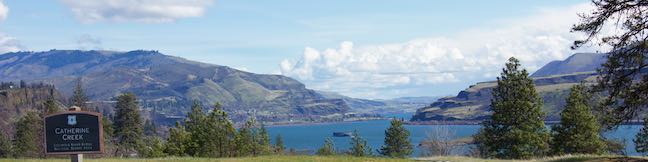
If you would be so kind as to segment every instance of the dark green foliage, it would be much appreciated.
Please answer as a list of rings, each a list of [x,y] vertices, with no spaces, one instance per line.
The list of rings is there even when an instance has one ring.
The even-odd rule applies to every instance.
[[[270,139],[267,131],[264,126],[259,127],[254,118],[250,118],[237,132],[227,114],[222,108],[220,103],[215,104],[212,111],[208,114],[203,113],[201,105],[195,101],[186,123],[186,128],[182,128],[178,123],[176,128],[170,130],[170,136],[166,152],[171,155],[180,156],[187,155],[203,157],[223,157],[246,156],[253,156],[269,154],[271,151]]]
[[[491,108],[493,112],[492,117],[482,123],[483,126],[478,133],[474,137],[478,147],[483,156],[488,157],[511,159],[525,159],[543,156],[548,152],[548,148],[549,134],[544,125],[544,114],[541,109],[542,102],[535,90],[533,80],[529,78],[526,70],[520,69],[520,65],[518,60],[514,58],[510,58],[500,77],[497,78],[497,87],[494,88],[492,93]]]
[[[115,148],[114,135],[114,129],[112,123],[106,116],[102,116],[102,127],[103,131],[104,143],[105,152],[114,152]]]
[[[44,115],[54,114],[55,113],[60,112],[62,111],[60,107],[57,105],[56,101],[53,96],[49,96],[45,102],[43,104],[44,109],[43,111]]]
[[[284,154],[285,150],[285,148],[282,136],[279,133],[275,138],[274,152],[281,155],[282,154]]]
[[[565,108],[561,113],[561,119],[560,123],[552,127],[552,143],[551,147],[553,153],[558,155],[571,154],[602,154],[605,149],[605,145],[599,134],[600,134],[600,126],[587,103],[589,97],[586,93],[586,88],[582,85],[577,85],[571,88],[570,96],[567,99],[567,104]]]
[[[331,138],[326,138],[323,146],[317,150],[316,154],[322,156],[326,156],[335,155],[336,153],[335,147],[333,142]]]
[[[29,112],[16,122],[16,131],[14,137],[14,143],[13,149],[15,157],[30,157],[34,158],[43,156],[42,139],[42,120],[38,113],[34,112]]]
[[[149,158],[155,158],[162,157],[166,156],[165,149],[166,144],[165,144],[163,140],[158,137],[152,136],[148,136],[150,137],[145,138],[144,142],[146,143],[142,148],[141,146],[139,151],[142,157]]]
[[[169,135],[164,152],[168,155],[181,157],[182,156],[186,156],[187,154],[186,152],[191,139],[189,133],[184,129],[186,128],[179,123],[176,123],[176,124],[175,128],[170,128],[169,131]]]
[[[120,156],[127,155],[132,153],[136,153],[138,149],[142,146],[143,129],[142,120],[140,116],[139,108],[136,97],[133,93],[126,93],[118,96],[117,101],[115,108],[116,112],[114,122],[115,130],[115,134],[117,149],[115,153]]]
[[[607,60],[598,71],[600,75],[596,89],[607,94],[600,111],[607,115],[602,116],[603,122],[609,130],[614,128],[623,122],[637,117],[648,110],[648,86],[648,75],[641,71],[648,67],[648,38],[646,34],[648,31],[648,18],[645,12],[648,7],[645,0],[628,0],[624,1],[610,0],[592,0],[595,7],[590,13],[586,13],[581,16],[581,22],[573,26],[572,31],[582,32],[587,35],[586,39],[575,41],[572,48],[577,48],[588,43],[594,43],[598,45],[607,45],[613,48],[607,54]],[[607,27],[611,27],[609,31],[620,31],[618,32],[600,32],[608,30],[600,30]]]
[[[235,146],[236,131],[226,112],[222,108],[222,106],[219,102],[214,105],[213,109],[209,114],[205,114],[202,110],[202,106],[198,102],[194,102],[192,109],[188,116],[187,124],[186,128],[190,135],[186,153],[193,156],[208,157],[226,157],[235,156],[236,151],[234,150]]]
[[[385,156],[392,157],[403,158],[412,154],[413,152],[413,147],[409,140],[410,133],[403,125],[403,120],[393,119],[392,118],[390,127],[385,131],[385,135],[384,144],[380,150],[380,154]]]
[[[206,153],[205,152],[202,146],[207,142],[205,137],[209,135],[205,132],[206,128],[205,127],[206,120],[206,116],[202,109],[202,107],[198,101],[194,101],[191,110],[187,116],[186,127],[187,132],[189,132],[191,141],[188,144],[186,152],[188,155],[195,156],[206,156],[202,154]]]
[[[271,152],[271,148],[270,139],[268,132],[265,126],[262,123],[260,128],[258,128],[258,132],[256,136],[256,146],[257,154],[262,155],[266,155],[270,153]]]
[[[73,95],[70,99],[70,101],[73,106],[77,106],[85,110],[87,109],[86,104],[86,103],[88,100],[88,99],[83,88],[82,78],[80,77],[78,77],[76,82],[73,93]]]
[[[12,153],[12,145],[10,140],[5,134],[5,132],[0,132],[0,158],[7,158],[11,157]]]
[[[258,127],[254,118],[250,118],[244,125],[244,126],[240,128],[237,135],[235,139],[237,154],[239,156],[255,156],[259,155],[264,154],[264,150],[266,146],[269,146],[269,140],[267,144],[266,141],[261,141],[262,138],[259,136],[262,136],[259,128]]]
[[[209,149],[205,149],[207,152],[207,156],[214,157],[227,157],[232,156],[232,150],[234,142],[236,131],[234,127],[232,122],[228,118],[227,113],[222,109],[222,105],[220,103],[216,103],[213,108],[211,112],[207,117],[205,125],[205,132],[207,132],[207,141],[203,147],[207,147]]]
[[[644,122],[643,127],[637,135],[636,135],[634,140],[633,140],[636,146],[635,147],[636,151],[640,153],[647,154],[648,154],[648,117],[647,117],[642,121]]]
[[[358,130],[355,130],[352,135],[352,138],[350,143],[352,147],[349,153],[354,156],[361,157],[367,156],[371,156],[372,154],[372,150],[369,145],[368,145],[366,140],[362,138]]]

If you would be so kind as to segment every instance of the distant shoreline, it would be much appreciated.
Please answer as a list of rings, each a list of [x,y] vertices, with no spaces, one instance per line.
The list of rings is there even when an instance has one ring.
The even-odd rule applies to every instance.
[[[339,121],[334,121],[314,122],[288,122],[274,123],[266,125],[266,127],[275,127],[294,126],[300,126],[319,125],[327,125],[332,124],[347,123],[358,122],[367,121],[384,120],[388,120],[391,118],[373,118],[369,119],[359,119],[355,120]]]
[[[483,120],[455,120],[453,121],[417,121],[413,122],[409,121],[405,124],[412,125],[480,125]],[[642,125],[643,123],[642,121],[638,120],[633,120],[631,121],[624,122],[620,125]],[[543,122],[547,125],[552,125],[557,124],[561,121],[550,120],[552,121],[545,121]]]
[[[294,122],[272,123],[265,126],[267,127],[275,127],[298,126],[322,125],[346,123],[361,122],[366,121],[387,120],[391,120],[393,118],[374,118],[370,119],[360,119],[356,120],[338,121],[313,122]],[[425,122],[418,121],[414,122],[408,121],[405,122],[406,125],[481,125],[482,120],[457,120],[453,121],[423,121]],[[632,120],[634,121],[625,122],[620,125],[642,125],[644,122],[637,120]],[[545,121],[545,125],[552,125],[557,124],[561,121],[557,121],[551,120],[553,121]]]

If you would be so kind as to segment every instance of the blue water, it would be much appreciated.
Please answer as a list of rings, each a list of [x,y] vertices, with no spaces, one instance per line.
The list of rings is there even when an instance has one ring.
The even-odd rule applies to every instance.
[[[293,148],[299,151],[309,151],[313,152],[322,146],[325,138],[332,138],[337,150],[347,150],[350,146],[350,137],[332,137],[332,132],[347,132],[357,129],[363,138],[367,140],[372,149],[377,153],[375,150],[380,148],[384,141],[384,131],[389,127],[390,121],[386,120],[374,120],[372,121],[346,122],[338,123],[332,123],[309,125],[279,126],[268,127],[268,130],[274,142],[274,137],[279,134],[283,137],[286,148]],[[434,127],[444,127],[453,131],[456,138],[469,137],[476,133],[480,127],[479,125],[408,125],[404,126],[410,131],[410,140],[415,147],[415,151],[413,156],[418,156],[420,152],[416,146],[427,136],[426,132],[440,129]],[[642,126],[639,125],[625,125],[612,132],[606,133],[606,137],[616,139],[621,139],[626,141],[626,153],[629,155],[639,155],[634,149],[632,140]]]

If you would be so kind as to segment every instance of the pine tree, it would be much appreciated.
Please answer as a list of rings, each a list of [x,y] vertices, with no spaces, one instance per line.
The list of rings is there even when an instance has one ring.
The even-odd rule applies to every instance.
[[[104,141],[104,147],[106,151],[104,152],[111,152],[115,150],[114,135],[114,129],[112,123],[106,116],[102,116],[102,125]]]
[[[56,101],[53,96],[49,96],[45,102],[43,104],[44,108],[43,113],[44,111],[44,115],[54,114],[55,113],[60,112],[62,111],[57,104]]]
[[[187,116],[187,120],[185,122],[185,127],[190,136],[186,151],[187,154],[191,156],[200,156],[201,151],[200,150],[202,146],[206,141],[205,136],[206,133],[204,127],[205,122],[206,118],[205,114],[202,109],[202,107],[198,101],[194,101],[190,111]]]
[[[637,152],[645,154],[648,154],[648,117],[645,117],[643,122],[643,127],[637,135],[636,135],[634,140],[633,140],[635,144],[635,148]]]
[[[403,158],[412,154],[413,152],[413,147],[409,140],[410,133],[403,125],[403,121],[398,119],[392,119],[390,126],[385,132],[384,146],[380,149],[380,153],[385,156],[392,157]]]
[[[610,47],[608,51],[603,51],[606,62],[602,64],[598,71],[597,84],[595,90],[605,93],[605,97],[601,109],[604,114],[600,117],[606,127],[604,128],[612,129],[626,121],[634,119],[646,113],[638,113],[648,111],[648,80],[648,76],[644,73],[648,63],[648,37],[646,37],[648,22],[648,16],[646,16],[647,2],[644,0],[592,0],[592,4],[593,8],[587,13],[580,14],[581,21],[573,25],[571,30],[574,32],[581,32],[587,36],[575,41],[572,47],[573,49],[593,44],[601,46]]]
[[[13,149],[15,157],[31,157],[33,158],[38,157],[42,157],[43,150],[42,145],[42,121],[40,116],[35,112],[29,112],[24,116],[20,120],[16,122],[16,130],[14,138],[14,144]]]
[[[186,123],[186,129],[190,136],[190,141],[187,148],[187,154],[191,156],[206,157],[212,155],[216,146],[210,145],[214,143],[209,143],[211,137],[214,132],[213,130],[208,129],[208,126],[214,124],[213,122],[209,122],[207,116],[203,110],[202,106],[198,101],[194,101],[191,110],[188,115]]]
[[[210,148],[209,153],[210,151],[209,157],[226,157],[231,156],[235,135],[236,130],[233,125],[233,123],[229,120],[226,112],[222,109],[222,105],[219,103],[215,103],[213,109],[207,117],[206,127],[205,128],[208,133],[209,137],[207,137],[207,142],[204,146]]]
[[[258,151],[260,155],[266,155],[270,153],[271,151],[270,139],[269,134],[267,130],[263,124],[260,126],[257,137],[257,147],[259,151]]]
[[[543,103],[536,92],[534,86],[533,80],[529,78],[526,70],[520,68],[519,60],[511,57],[500,77],[497,78],[497,87],[494,88],[492,93],[491,108],[493,112],[491,118],[483,122],[480,130],[474,137],[480,151],[484,157],[525,159],[533,157],[542,156],[548,151],[549,134],[544,125],[544,114],[541,109]]]
[[[335,155],[336,153],[335,147],[333,142],[331,138],[326,138],[323,147],[319,148],[316,154],[322,156],[326,156]]]
[[[147,144],[140,148],[142,150],[138,151],[142,154],[142,157],[149,158],[155,158],[162,157],[166,156],[166,153],[164,152],[166,144],[158,137],[152,136],[148,136],[150,137],[145,138],[145,143]]]
[[[560,124],[553,126],[552,131],[553,131],[552,152],[557,155],[570,154],[599,154],[603,153],[605,145],[599,134],[600,132],[600,126],[596,118],[587,104],[589,98],[586,93],[584,85],[577,85],[571,88],[570,96],[567,99],[565,108],[561,113],[561,119]]]
[[[81,77],[77,78],[77,79],[73,93],[73,95],[70,100],[73,106],[77,106],[80,107],[85,110],[86,108],[87,110],[86,103],[88,100],[88,99],[83,88],[82,78]]]
[[[115,106],[116,113],[114,127],[115,125],[115,133],[117,148],[116,154],[121,156],[126,155],[137,152],[142,145],[143,129],[142,120],[140,116],[139,108],[136,97],[133,93],[128,93],[118,96],[116,107]]]
[[[5,132],[0,132],[0,158],[7,158],[11,157],[12,153],[12,145],[10,140],[5,134]]]
[[[279,133],[275,138],[274,152],[281,155],[282,154],[284,154],[285,148],[282,136]]]
[[[257,146],[256,139],[256,133],[254,129],[255,122],[254,118],[250,118],[245,124],[243,127],[239,128],[235,141],[236,141],[236,150],[238,156],[243,156],[256,155],[255,150]]]
[[[173,128],[169,129],[169,137],[168,137],[165,149],[165,153],[171,156],[176,156],[180,157],[185,156],[187,155],[186,150],[188,147],[188,143],[191,141],[189,133],[186,131],[184,126],[183,126],[178,122],[176,122],[176,124],[175,128]]]
[[[350,151],[350,154],[354,156],[360,157],[367,156],[371,156],[372,154],[372,150],[369,145],[368,145],[366,140],[361,137],[358,130],[355,130],[352,135],[352,138],[350,143],[352,147]]]

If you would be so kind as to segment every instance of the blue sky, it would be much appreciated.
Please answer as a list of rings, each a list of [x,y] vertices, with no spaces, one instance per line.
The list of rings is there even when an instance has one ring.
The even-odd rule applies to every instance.
[[[125,51],[138,49],[157,50],[165,54],[183,57],[192,60],[222,65],[257,73],[286,75],[304,82],[309,88],[336,92],[354,97],[369,98],[389,98],[407,96],[428,96],[453,95],[475,82],[493,80],[507,57],[516,56],[532,71],[552,60],[563,59],[575,52],[568,49],[569,43],[579,36],[569,32],[569,27],[577,21],[576,13],[588,11],[588,0],[577,0],[432,1],[426,0],[391,1],[371,0],[346,1],[342,0],[311,1],[295,0],[267,1],[155,0],[130,1],[116,0],[75,1],[70,0],[5,0],[0,7],[0,52],[23,50],[40,51],[52,49],[96,49]],[[585,50],[597,50],[593,47]]]

